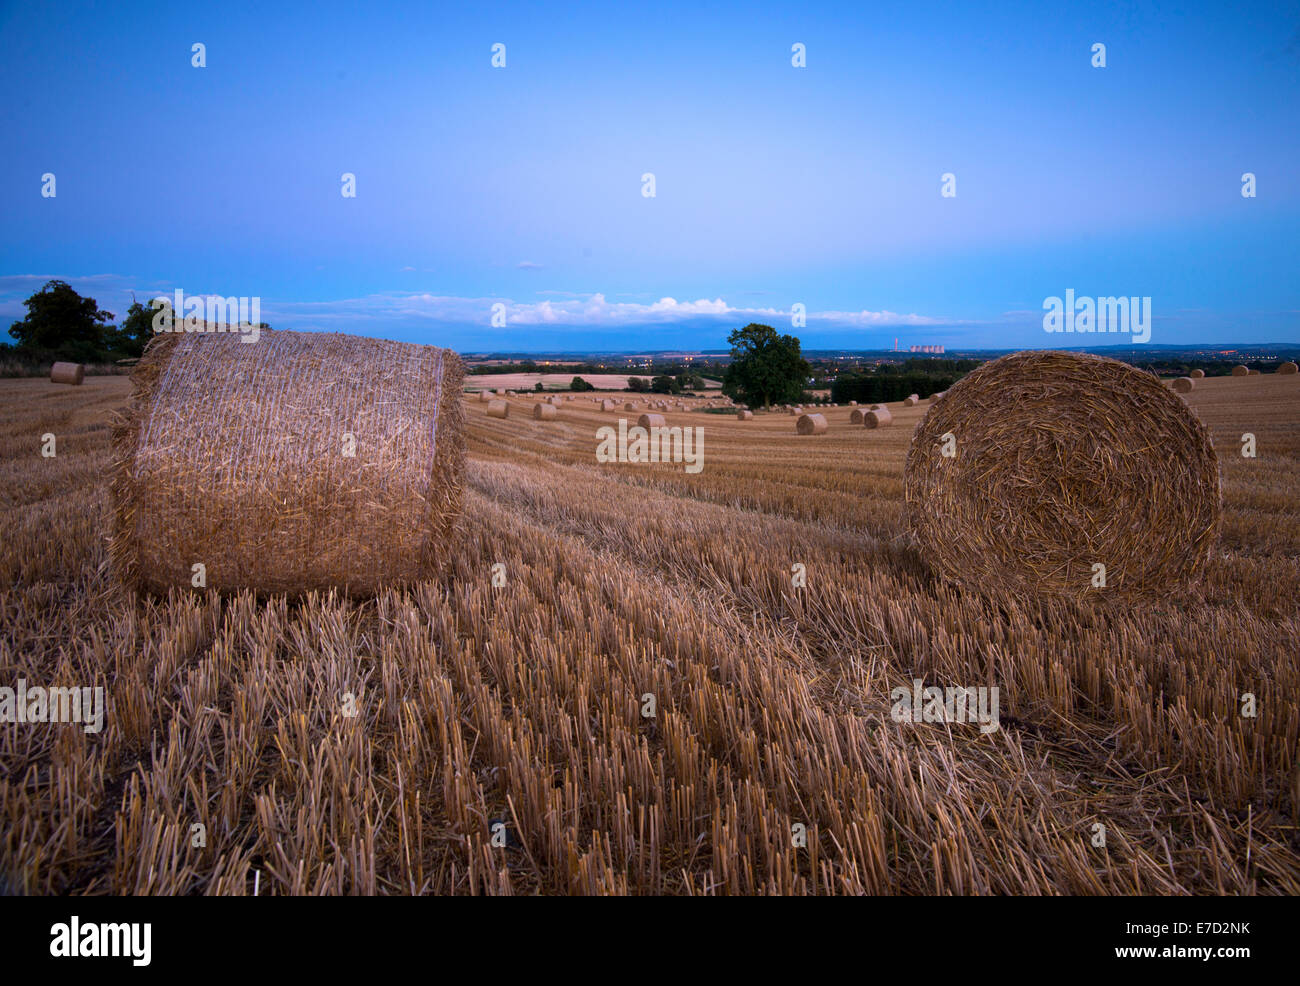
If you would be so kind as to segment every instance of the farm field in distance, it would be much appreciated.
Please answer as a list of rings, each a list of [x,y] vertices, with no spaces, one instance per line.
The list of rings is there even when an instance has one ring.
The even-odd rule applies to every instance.
[[[460,537],[443,579],[361,602],[317,595],[295,603],[195,591],[135,600],[120,592],[107,558],[109,429],[131,386],[125,377],[90,377],[78,388],[35,379],[0,379],[0,661],[6,682],[104,685],[110,708],[98,735],[69,724],[0,728],[0,884],[23,894],[253,894],[327,893],[902,894],[1300,894],[1300,375],[1202,379],[1185,399],[1212,431],[1223,480],[1224,516],[1208,577],[1192,595],[1136,606],[973,595],[936,580],[905,534],[902,467],[912,432],[929,407],[892,404],[893,426],[874,431],[849,425],[850,407],[820,409],[831,425],[826,435],[797,437],[793,417],[665,413],[669,424],[704,428],[703,465],[597,463],[595,430],[636,412],[601,412],[580,396],[550,421],[533,421],[531,398],[510,397],[511,417],[496,420],[467,396],[468,462]],[[976,725],[894,722],[890,690],[918,679],[929,685],[998,686],[1001,725],[986,735]],[[45,433],[57,436],[57,456],[40,455]],[[1243,434],[1255,435],[1257,457],[1242,457]],[[345,715],[342,693],[355,693],[358,715]],[[792,567],[806,569],[806,588],[792,586]],[[469,376],[467,386],[518,386]]]
[[[574,373],[539,373],[518,372],[514,373],[466,375],[466,389],[473,391],[484,389],[534,390],[539,380],[546,390],[568,390],[574,376],[580,376],[598,390],[626,391],[629,377],[637,376],[649,379],[652,374],[644,373],[606,374]],[[721,381],[705,379],[703,389],[721,389]]]

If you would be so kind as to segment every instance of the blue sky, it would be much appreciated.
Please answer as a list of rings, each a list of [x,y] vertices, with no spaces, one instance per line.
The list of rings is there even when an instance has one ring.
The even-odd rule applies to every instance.
[[[483,350],[716,348],[745,321],[768,321],[816,348],[921,343],[999,347],[1061,345],[1041,327],[1044,299],[1065,294],[1151,296],[1154,343],[1300,341],[1300,2],[1262,6],[1087,4],[495,4],[483,11],[431,4],[212,4],[192,10],[132,4],[0,4],[0,209],[0,318],[7,325],[46,278],[63,277],[121,316],[132,292],[258,296],[273,327],[328,329]],[[1256,174],[1257,197],[1242,198],[1242,173]],[[342,173],[356,174],[356,198],[340,195]],[[793,304],[807,308],[807,327],[790,329]],[[56,175],[57,197],[41,197],[42,174]],[[806,45],[806,69],[791,66],[792,44]],[[956,197],[940,196],[942,174],[956,175]],[[193,43],[206,45],[206,68],[191,67]],[[1106,68],[1091,66],[1093,43],[1106,44]],[[492,46],[506,44],[506,68],[491,67]],[[492,304],[505,305],[506,326],[490,325]],[[644,173],[655,174],[655,197],[641,195]]]

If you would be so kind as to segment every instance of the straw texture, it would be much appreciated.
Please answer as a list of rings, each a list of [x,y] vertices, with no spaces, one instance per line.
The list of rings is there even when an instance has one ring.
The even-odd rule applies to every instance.
[[[192,586],[192,565],[205,565],[207,588],[296,595],[335,588],[355,597],[432,576],[446,557],[453,524],[460,511],[465,442],[460,397],[464,369],[455,353],[438,348],[341,335],[263,330],[259,343],[243,344],[235,334],[207,333],[162,336],[153,341],[133,373],[134,393],[114,431],[114,527],[109,549],[124,584],[159,593]]]
[[[1182,393],[1189,393],[1194,389],[1195,381],[1192,377],[1181,377],[1175,379],[1172,383],[1172,389],[1177,392]]]
[[[1280,364],[1276,372],[1283,375],[1295,374],[1300,371],[1300,367],[1294,362],[1288,361]]]
[[[1197,581],[1209,559],[1219,525],[1221,493],[1218,463],[1208,431],[1184,403],[1149,374],[1105,357],[1054,352],[1016,353],[980,367],[952,387],[945,399],[931,408],[914,435],[905,468],[905,499],[909,526],[925,556],[942,575],[972,589],[1068,595],[1146,596],[1163,595]],[[1093,587],[1097,564],[1105,565],[1105,588]],[[941,454],[945,446],[956,451],[951,458]]]
[[[801,414],[796,423],[796,430],[798,435],[816,435],[826,433],[828,426],[827,419],[822,415],[817,413]]]

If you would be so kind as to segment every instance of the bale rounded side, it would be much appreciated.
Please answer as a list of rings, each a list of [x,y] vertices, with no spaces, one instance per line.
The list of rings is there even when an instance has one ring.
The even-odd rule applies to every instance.
[[[85,368],[83,364],[67,362],[54,362],[51,368],[50,379],[51,383],[65,384],[77,386],[83,383],[85,372]]]
[[[828,428],[827,419],[821,414],[815,413],[801,415],[796,422],[796,432],[800,435],[816,435],[825,433]]]

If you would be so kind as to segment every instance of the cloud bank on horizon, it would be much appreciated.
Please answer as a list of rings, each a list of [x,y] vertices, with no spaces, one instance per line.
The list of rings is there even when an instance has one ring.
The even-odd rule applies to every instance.
[[[970,11],[921,2],[882,12],[847,3],[794,13],[785,5],[676,5],[664,18],[582,4],[551,12],[520,3],[453,12],[413,2],[364,12],[330,1],[306,8],[179,10],[164,4],[0,8],[0,81],[12,93],[3,118],[11,149],[0,160],[0,319],[20,318],[24,297],[59,276],[121,316],[133,293],[256,296],[273,327],[343,331],[449,345],[466,351],[721,348],[730,329],[758,320],[798,334],[808,348],[886,348],[894,343],[999,348],[1061,346],[1042,326],[1045,300],[1070,295],[1150,297],[1153,344],[1300,341],[1300,56],[1295,47],[1300,8],[1288,2],[1244,15],[1228,2],[1059,9],[1025,1]],[[169,134],[166,155],[132,131]],[[149,58],[122,59],[147,37]],[[205,64],[193,65],[192,45],[203,43]]]

